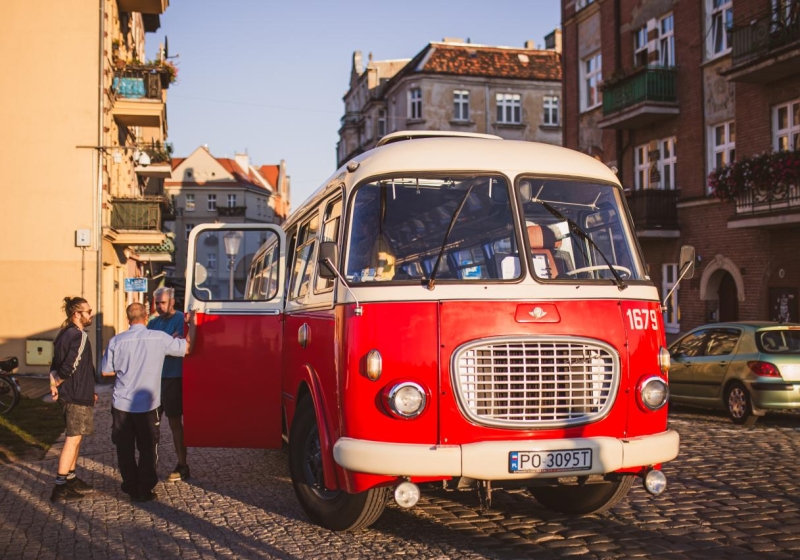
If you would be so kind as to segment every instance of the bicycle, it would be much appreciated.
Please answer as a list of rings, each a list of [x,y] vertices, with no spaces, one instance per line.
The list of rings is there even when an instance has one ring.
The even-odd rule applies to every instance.
[[[18,366],[18,359],[15,357],[6,357],[0,361],[0,414],[7,414],[19,403],[20,397],[20,389],[15,377],[11,374]]]

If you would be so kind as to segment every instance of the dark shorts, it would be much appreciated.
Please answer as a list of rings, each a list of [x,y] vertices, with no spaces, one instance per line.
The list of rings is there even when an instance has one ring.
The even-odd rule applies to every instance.
[[[167,418],[178,418],[183,415],[182,400],[182,378],[163,378],[161,382],[161,407]]]
[[[82,435],[92,435],[94,431],[94,422],[93,407],[59,401],[62,407],[63,412],[66,425],[66,437],[72,437]]]

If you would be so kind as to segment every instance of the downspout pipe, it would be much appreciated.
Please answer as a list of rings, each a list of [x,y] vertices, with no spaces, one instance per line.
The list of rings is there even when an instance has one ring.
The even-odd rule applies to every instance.
[[[95,231],[96,255],[96,308],[98,312],[95,317],[96,328],[95,349],[95,358],[96,382],[101,379],[101,367],[103,351],[103,343],[102,332],[104,320],[102,285],[102,242],[103,238],[102,225],[103,201],[103,164],[104,154],[102,150],[97,150],[97,170]],[[98,51],[98,115],[97,146],[103,146],[104,116],[104,77],[105,45],[104,4],[105,0],[99,0],[99,28]]]

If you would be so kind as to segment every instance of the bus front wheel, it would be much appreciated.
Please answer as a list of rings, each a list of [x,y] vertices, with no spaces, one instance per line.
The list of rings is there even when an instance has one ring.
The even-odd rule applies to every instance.
[[[615,481],[577,485],[567,485],[552,487],[529,487],[528,490],[540,504],[546,508],[560,513],[576,515],[586,515],[603,513],[615,505],[625,497],[633,484],[635,477],[630,475]]]
[[[388,488],[378,488],[355,494],[351,494],[341,490],[328,490],[324,484],[321,449],[317,421],[311,398],[303,398],[299,404],[292,423],[289,440],[289,467],[294,490],[303,509],[314,522],[332,531],[353,531],[371,526],[380,516],[386,506]]]

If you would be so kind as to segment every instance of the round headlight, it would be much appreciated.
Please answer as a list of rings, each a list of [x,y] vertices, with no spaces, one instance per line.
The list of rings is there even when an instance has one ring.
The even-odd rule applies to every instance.
[[[662,346],[659,351],[658,359],[661,372],[665,375],[667,375],[671,366],[671,359],[670,354],[668,350]]]
[[[667,384],[659,377],[650,377],[645,379],[640,383],[639,400],[642,405],[648,410],[654,411],[659,409],[667,403],[669,393]]]
[[[403,419],[413,418],[420,415],[424,410],[426,402],[426,396],[425,392],[420,385],[412,382],[405,382],[395,385],[386,395],[386,403],[390,411],[395,415]]]

